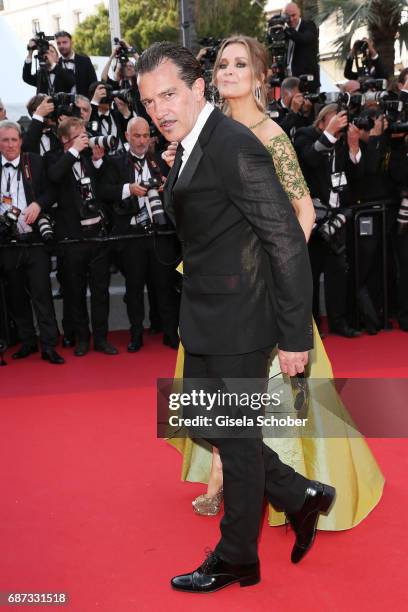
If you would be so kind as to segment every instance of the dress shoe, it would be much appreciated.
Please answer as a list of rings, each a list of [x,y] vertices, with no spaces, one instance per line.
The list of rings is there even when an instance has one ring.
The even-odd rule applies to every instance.
[[[249,586],[257,584],[260,580],[260,575],[259,562],[248,565],[232,565],[220,559],[216,553],[210,552],[204,562],[199,568],[192,572],[184,575],[175,576],[171,581],[171,586],[175,589],[187,592],[202,593],[207,593],[216,591],[235,583],[239,582],[240,586]]]
[[[34,353],[38,352],[38,348],[37,345],[33,344],[22,344],[22,345],[19,350],[12,354],[12,359],[21,359],[25,358]]]
[[[348,324],[346,321],[342,321],[331,327],[330,331],[335,334],[343,336],[343,337],[352,338],[361,336],[361,333],[350,326]]]
[[[291,554],[291,561],[296,564],[304,557],[313,544],[316,531],[316,527],[320,513],[328,513],[335,499],[335,488],[312,480],[306,491],[305,501],[300,509],[294,513],[287,513],[287,518],[296,535],[296,541]]]
[[[73,348],[75,345],[75,336],[73,335],[64,335],[62,339],[62,347],[65,348]]]
[[[139,335],[131,338],[131,340],[128,345],[127,347],[127,351],[131,353],[138,352],[143,345],[143,338],[142,334]]]
[[[74,351],[74,355],[79,357],[84,356],[88,353],[89,349],[89,341],[84,340],[80,340],[77,345]]]
[[[171,348],[177,350],[179,346],[179,339],[178,335],[176,335],[164,334],[163,339],[163,344],[170,347]]]
[[[42,359],[51,363],[52,364],[56,364],[60,365],[65,363],[65,360],[53,349],[46,349],[42,350],[41,355]]]
[[[108,355],[114,355],[118,354],[118,352],[117,348],[113,346],[113,345],[106,341],[102,341],[100,342],[94,343],[94,350],[98,352],[101,352]]]
[[[223,497],[223,489],[221,488],[214,496],[210,496],[207,494],[203,494],[197,497],[192,503],[194,511],[198,514],[204,516],[214,516],[218,514],[220,510]]]

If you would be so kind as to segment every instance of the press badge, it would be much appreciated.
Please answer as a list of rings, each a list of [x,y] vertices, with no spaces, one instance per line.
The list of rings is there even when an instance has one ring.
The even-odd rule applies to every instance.
[[[331,173],[331,178],[332,186],[334,190],[340,190],[346,186],[347,186],[347,179],[345,173],[346,172],[340,172],[336,173]]]
[[[8,206],[12,206],[13,204],[13,200],[12,196],[8,195],[3,195],[1,199],[2,204]]]

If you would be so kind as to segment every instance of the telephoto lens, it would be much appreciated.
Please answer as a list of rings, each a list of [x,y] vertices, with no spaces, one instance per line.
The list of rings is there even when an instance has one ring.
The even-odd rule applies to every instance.
[[[48,215],[42,214],[37,220],[37,226],[42,239],[44,242],[48,242],[54,240],[54,233],[52,224],[51,219]]]
[[[96,146],[104,147],[104,149],[111,150],[116,149],[118,144],[118,139],[113,135],[109,135],[107,136],[95,136],[89,138],[89,146],[92,148]]]

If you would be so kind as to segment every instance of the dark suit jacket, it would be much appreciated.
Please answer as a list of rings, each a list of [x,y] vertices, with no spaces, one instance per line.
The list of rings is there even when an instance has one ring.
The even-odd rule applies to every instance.
[[[369,68],[369,77],[376,79],[386,79],[387,77],[386,71],[381,61],[380,56],[375,60],[371,60]],[[353,67],[354,57],[348,57],[345,64],[344,73],[344,78],[351,80],[356,80],[360,77],[357,71],[353,71]]]
[[[115,156],[107,157],[104,159],[103,170],[101,180],[101,196],[104,202],[108,204],[113,221],[113,233],[126,233],[129,229],[130,220],[138,209],[134,209],[130,198],[122,201],[122,194],[123,186],[127,183],[133,183],[135,179],[135,171],[128,152],[123,152]],[[149,164],[150,173],[165,176],[167,175],[169,168],[158,154],[151,157],[156,165],[157,171]]]
[[[78,159],[69,152],[64,153],[62,149],[58,151],[50,151],[44,157],[46,163],[48,179],[54,187],[57,195],[54,199],[58,204],[55,215],[56,225],[56,237],[59,241],[65,238],[81,238],[82,234],[80,210],[82,202],[76,180],[72,171],[72,166]],[[100,201],[99,181],[98,180],[99,174],[89,157],[81,156],[86,171],[86,175],[91,177],[93,189],[97,200]]]
[[[298,129],[295,136],[294,144],[302,170],[312,196],[320,199],[324,205],[328,205],[331,188],[331,176],[333,169],[333,155],[335,151],[335,172],[345,172],[350,187],[350,181],[361,179],[364,174],[364,161],[363,150],[360,146],[362,157],[358,164],[353,164],[350,159],[347,144],[344,138],[340,139],[333,145],[322,132],[313,126]],[[340,193],[340,204],[347,207],[353,203],[351,189]]]
[[[127,128],[127,124],[131,118],[132,115],[126,119],[123,116],[117,109],[111,109],[110,112],[111,118],[113,118],[117,128],[117,136],[123,145],[126,141],[125,134]],[[98,106],[92,103],[92,110],[90,120],[88,124],[88,131],[94,136],[101,134],[99,127],[96,131],[92,129],[92,122],[98,122]]]
[[[20,155],[20,169],[27,205],[28,206],[34,201],[40,205],[42,212],[46,212],[52,206],[55,201],[55,192],[47,179],[45,167],[42,156],[32,153],[22,153]],[[1,185],[2,167],[0,163],[0,183]],[[32,225],[33,230],[36,231],[35,225]]]
[[[320,86],[320,74],[318,61],[319,53],[319,33],[318,29],[313,21],[306,21],[302,19],[298,32],[292,28],[287,29],[287,36],[294,41],[295,45],[292,62],[292,75],[298,77],[303,74],[313,74],[315,79],[315,87]]]
[[[255,136],[245,127],[215,109],[210,115],[186,164],[174,187],[174,165],[168,176],[165,189],[165,203],[168,214],[175,220],[177,232],[183,244],[184,275],[180,317],[180,335],[187,351],[197,354],[241,354],[272,346],[278,342],[280,348],[292,351],[309,350],[313,345],[311,319],[312,285],[310,267],[305,239],[292,207],[277,178],[270,155]]]
[[[44,123],[36,119],[32,119],[31,123],[26,131],[23,136],[22,143],[22,150],[27,152],[31,152],[41,154],[41,140],[43,133]],[[53,131],[49,131],[48,135],[50,139],[51,151],[61,147],[60,140],[59,142],[57,135]]]
[[[59,63],[55,67],[53,71],[55,74],[55,79],[53,85],[53,90],[55,93],[60,92],[70,93],[72,86],[76,83],[72,71],[65,71]],[[31,74],[31,68],[32,64],[24,62],[22,78],[24,82],[37,88],[37,74]],[[49,84],[41,79],[38,93],[42,93],[49,94]]]
[[[89,87],[93,82],[97,81],[96,73],[90,58],[86,55],[82,55],[75,52],[74,62],[75,68],[74,82],[76,86],[76,93],[88,97],[89,93]],[[59,63],[62,67],[62,58],[60,58]],[[69,71],[72,75],[72,71]]]

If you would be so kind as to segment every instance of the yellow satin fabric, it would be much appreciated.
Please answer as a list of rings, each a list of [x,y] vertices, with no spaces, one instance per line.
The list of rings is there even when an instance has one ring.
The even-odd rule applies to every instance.
[[[355,430],[349,425],[344,425],[345,437],[337,438],[267,438],[263,441],[279,454],[280,459],[308,478],[336,486],[337,494],[336,502],[328,516],[321,516],[318,523],[318,528],[324,530],[342,530],[352,528],[364,519],[380,500],[384,484],[384,477],[364,438],[355,435]],[[167,440],[183,454],[182,479],[187,481],[207,483],[210,472],[212,457],[211,451],[195,443],[189,438]],[[333,385],[324,385],[324,396],[317,394],[312,383],[310,394],[309,412],[316,425],[324,428],[325,406],[329,406],[331,413],[343,415],[341,423],[347,423],[349,419],[348,415]],[[309,375],[311,379],[333,379],[333,374],[330,362],[318,332],[314,324],[314,348],[309,354]],[[269,506],[269,524],[274,526],[285,524],[284,514]],[[180,344],[174,378],[183,378],[184,351]],[[278,358],[273,357],[268,377],[274,376],[279,371]]]

